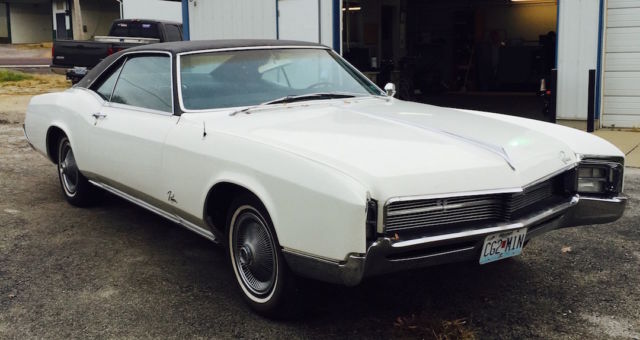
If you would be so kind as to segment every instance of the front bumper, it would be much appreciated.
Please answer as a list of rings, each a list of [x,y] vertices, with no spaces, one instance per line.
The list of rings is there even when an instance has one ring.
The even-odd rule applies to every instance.
[[[285,249],[284,255],[290,268],[299,275],[323,281],[351,286],[357,285],[366,277],[404,270],[424,267],[447,263],[476,260],[480,258],[480,253],[485,237],[490,234],[528,227],[526,240],[536,237],[551,230],[575,226],[608,223],[619,219],[624,211],[627,199],[623,197],[606,198],[583,197],[576,195],[569,200],[547,209],[511,222],[488,225],[483,228],[454,233],[431,236],[417,237],[405,240],[396,240],[386,237],[380,238],[368,247],[366,254],[351,254],[342,262],[325,259]]]

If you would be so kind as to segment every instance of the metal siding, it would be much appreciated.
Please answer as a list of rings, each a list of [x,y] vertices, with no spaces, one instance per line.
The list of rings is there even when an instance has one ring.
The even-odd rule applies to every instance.
[[[640,52],[640,27],[608,27],[606,37],[607,38],[606,45],[606,53],[610,53],[621,52],[625,53],[632,52]]]
[[[320,14],[318,8],[318,0],[286,0],[279,2],[279,35],[280,39],[289,40],[295,40],[308,41],[320,43],[319,39],[321,26],[320,21]]]
[[[557,119],[586,120],[588,108],[588,70],[597,68],[598,40],[599,1],[590,0],[586,1],[578,0],[562,0],[559,7],[557,63],[558,72],[557,93]]]
[[[276,1],[237,0],[231,1],[225,0],[189,1],[190,40],[219,39],[276,39],[277,34]]]
[[[640,71],[640,52],[631,52],[629,53],[609,53],[606,58],[605,67],[606,71],[611,72],[620,71],[618,72],[627,71]]]
[[[631,8],[638,7],[638,0],[608,0],[608,7],[609,9],[622,8]]]
[[[640,127],[640,1],[634,0],[609,0],[608,4],[604,75],[603,109],[602,126],[631,127]]]
[[[640,26],[640,7],[638,8],[627,8],[609,9],[607,15],[608,27],[636,27]]]

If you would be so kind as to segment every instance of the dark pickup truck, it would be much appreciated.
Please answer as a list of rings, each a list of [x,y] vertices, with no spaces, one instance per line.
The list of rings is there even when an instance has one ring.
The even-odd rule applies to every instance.
[[[106,57],[121,50],[140,45],[153,43],[182,40],[182,27],[181,23],[154,20],[134,19],[120,19],[113,22],[108,36],[97,36],[92,40],[83,41],[67,40],[58,40],[54,42],[52,52],[52,62],[51,67],[54,72],[65,75],[75,84],[93,67]]]

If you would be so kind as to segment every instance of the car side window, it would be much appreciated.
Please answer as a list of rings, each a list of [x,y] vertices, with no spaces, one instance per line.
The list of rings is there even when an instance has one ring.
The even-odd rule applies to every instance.
[[[109,101],[112,94],[113,90],[115,84],[121,69],[122,69],[122,65],[118,66],[110,75],[106,76],[100,85],[96,89],[95,87],[95,92],[106,101]]]
[[[170,59],[168,56],[150,56],[146,56],[132,57],[126,61],[115,86],[115,89],[111,98],[111,102],[129,105],[143,108],[167,112],[172,112],[171,70]]]

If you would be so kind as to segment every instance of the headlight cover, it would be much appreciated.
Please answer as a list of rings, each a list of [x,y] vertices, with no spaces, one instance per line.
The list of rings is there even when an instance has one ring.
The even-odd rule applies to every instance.
[[[576,192],[580,194],[593,195],[608,195],[617,194],[622,191],[623,165],[619,162],[603,160],[591,160],[587,159],[582,161],[578,166],[576,180]]]

